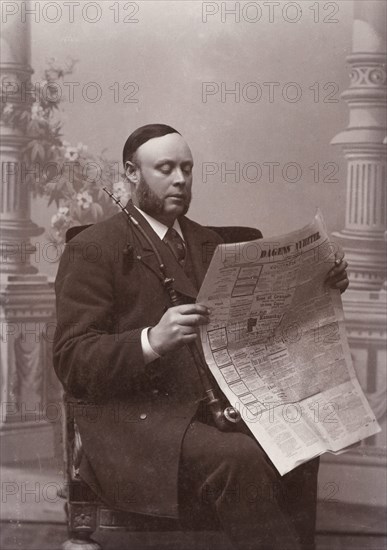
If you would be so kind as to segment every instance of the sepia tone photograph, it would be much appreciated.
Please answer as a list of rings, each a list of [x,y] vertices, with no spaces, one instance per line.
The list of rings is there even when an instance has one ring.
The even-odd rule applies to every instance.
[[[1,0],[1,77],[0,306],[1,310],[0,549],[9,550],[387,550],[386,377],[386,193],[387,109],[386,52],[387,6],[385,0],[215,0]]]

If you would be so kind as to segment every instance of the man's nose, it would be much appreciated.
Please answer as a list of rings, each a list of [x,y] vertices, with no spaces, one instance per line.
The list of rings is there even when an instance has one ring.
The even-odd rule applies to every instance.
[[[183,172],[179,167],[176,167],[174,171],[173,178],[173,183],[176,185],[181,185],[186,183],[186,177]]]

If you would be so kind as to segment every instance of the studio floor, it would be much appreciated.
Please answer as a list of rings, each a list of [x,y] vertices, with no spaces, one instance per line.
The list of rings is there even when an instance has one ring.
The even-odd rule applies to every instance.
[[[318,519],[317,550],[387,550],[385,509],[341,504],[329,505],[321,502],[319,506]],[[97,531],[93,538],[101,544],[104,550],[232,550],[222,535],[213,532],[191,533],[168,532],[158,533],[134,533]],[[9,520],[1,523],[0,550],[60,550],[62,544],[67,538],[65,523],[39,522],[26,522]]]
[[[56,491],[64,482],[61,460],[56,466],[50,470],[46,464],[42,463],[39,469],[31,468],[18,469],[2,467],[1,472],[2,482],[0,540],[0,550],[60,550],[63,543],[68,537],[65,523],[64,500],[57,497]],[[317,550],[387,550],[386,512],[384,507],[370,506],[340,502],[319,501],[317,519]],[[102,545],[104,550],[232,550],[228,542],[219,532],[194,532],[190,533],[174,532],[131,533],[123,531],[104,531],[96,532],[92,537]]]

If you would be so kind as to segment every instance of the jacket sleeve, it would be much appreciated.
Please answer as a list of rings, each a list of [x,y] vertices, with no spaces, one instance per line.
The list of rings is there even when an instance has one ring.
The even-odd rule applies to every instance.
[[[94,262],[90,256],[89,242],[75,237],[66,247],[61,259],[55,284],[57,312],[57,325],[54,339],[53,354],[54,368],[66,391],[75,397],[99,401],[121,393],[129,393],[134,386],[136,378],[145,372],[145,366],[141,344],[141,327],[121,332],[117,329],[114,317],[114,294],[113,263],[106,251]]]

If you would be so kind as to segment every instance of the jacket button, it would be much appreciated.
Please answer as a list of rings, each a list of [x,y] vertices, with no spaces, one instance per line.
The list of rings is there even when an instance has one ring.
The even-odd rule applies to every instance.
[[[154,389],[153,388],[152,393],[155,395],[159,394],[159,390],[158,389]]]
[[[147,414],[146,413],[142,413],[141,415],[140,413],[140,418],[141,420],[145,420],[147,418]]]

